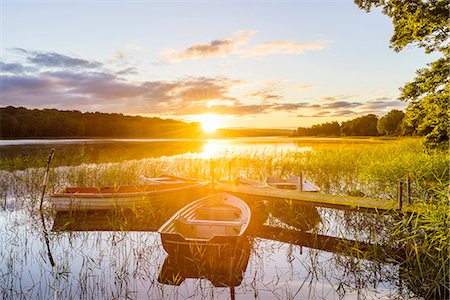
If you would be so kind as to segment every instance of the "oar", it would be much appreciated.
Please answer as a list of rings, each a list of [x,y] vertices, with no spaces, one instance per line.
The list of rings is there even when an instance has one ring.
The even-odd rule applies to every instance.
[[[54,155],[55,149],[51,149],[51,153],[49,155],[47,159],[47,166],[43,181],[43,186],[42,193],[40,201],[40,206],[39,208],[41,212],[43,207],[43,202],[45,194],[46,187],[48,183],[48,175],[50,167],[51,161]]]

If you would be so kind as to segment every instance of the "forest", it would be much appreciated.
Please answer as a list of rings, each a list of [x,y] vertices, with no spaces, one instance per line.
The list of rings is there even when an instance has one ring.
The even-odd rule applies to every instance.
[[[199,123],[189,123],[168,119],[164,119],[152,117],[130,116],[115,113],[109,114],[108,113],[90,112],[84,113],[75,110],[69,111],[65,111],[54,109],[29,109],[21,107],[15,107],[9,106],[0,108],[0,137],[6,138],[21,137],[111,137],[134,138],[194,138],[199,137],[201,133],[201,129]]]
[[[244,137],[281,136],[287,136],[291,134],[291,130],[285,129],[238,129],[226,128],[218,129],[216,133],[207,134],[203,132],[199,123],[188,123],[170,119],[163,119],[155,117],[128,116],[124,114],[92,112],[83,113],[75,110],[67,111],[52,109],[31,109],[9,106],[0,108],[0,137],[4,138],[59,137],[72,138],[81,137],[104,138],[186,138],[217,137],[221,138]]]
[[[379,136],[377,135],[388,136],[415,135],[420,134],[405,122],[405,112],[398,110],[391,110],[390,112],[380,118],[374,114],[370,114],[359,117],[340,123],[336,121],[317,124],[310,127],[300,127],[294,132],[294,136]]]

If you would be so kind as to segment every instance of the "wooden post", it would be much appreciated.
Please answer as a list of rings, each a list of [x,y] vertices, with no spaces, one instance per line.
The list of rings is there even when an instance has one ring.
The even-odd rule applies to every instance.
[[[230,287],[230,298],[231,300],[235,300],[236,299],[235,296],[235,289],[232,285],[232,287]]]
[[[406,191],[407,195],[407,203],[410,204],[411,204],[411,198],[410,194],[411,188],[411,179],[409,175],[407,175]]]
[[[231,160],[229,160],[228,165],[228,180],[230,184],[232,182],[231,175]]]
[[[302,191],[303,191],[303,176],[302,172],[300,172],[299,181],[299,190]]]
[[[399,208],[401,211],[403,204],[403,181],[399,181],[398,192],[398,198]]]
[[[54,155],[55,149],[51,149],[51,153],[49,155],[47,159],[47,166],[43,181],[43,187],[41,196],[39,209],[40,209],[41,212],[43,208],[43,202],[45,194],[46,187],[48,182],[48,176],[51,161]]]
[[[215,177],[214,170],[214,163],[212,157],[210,160],[210,168],[211,184],[212,190],[214,191],[215,184],[214,183],[215,178],[213,177]]]

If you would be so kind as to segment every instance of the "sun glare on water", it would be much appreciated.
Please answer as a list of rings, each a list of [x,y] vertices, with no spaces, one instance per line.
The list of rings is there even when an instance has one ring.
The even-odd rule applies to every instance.
[[[212,133],[216,131],[218,128],[222,126],[222,121],[218,115],[212,114],[206,114],[199,117],[199,121],[201,124],[203,130],[208,133]]]

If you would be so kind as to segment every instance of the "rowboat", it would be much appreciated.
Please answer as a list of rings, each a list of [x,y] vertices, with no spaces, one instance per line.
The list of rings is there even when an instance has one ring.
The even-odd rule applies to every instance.
[[[268,186],[266,183],[255,180],[242,177],[239,177],[235,179],[235,183],[245,185],[260,187],[266,187]]]
[[[278,189],[282,189],[297,190],[305,192],[318,192],[320,191],[319,187],[318,187],[312,183],[304,179],[302,179],[298,176],[293,176],[285,180],[273,176],[269,176],[266,180],[267,185]]]
[[[129,208],[144,207],[159,202],[175,201],[179,203],[186,203],[206,195],[206,182],[193,181],[185,182],[180,181],[169,184],[165,183],[153,183],[144,185],[109,187],[98,188],[96,187],[72,187],[66,188],[64,192],[51,195],[53,206],[56,211],[83,210],[106,210],[118,208]]]
[[[300,190],[304,192],[318,192],[320,191],[319,187],[318,187],[309,181],[302,178],[302,187],[300,187],[300,176],[293,176],[286,180],[272,176],[267,177],[265,182],[261,182],[259,181],[241,177],[239,177],[234,181],[238,184],[253,186],[258,187],[272,187],[278,189]]]
[[[174,249],[174,245],[186,248],[193,244],[198,245],[208,246],[208,248],[220,248],[230,243],[237,242],[244,234],[250,222],[251,212],[247,204],[242,200],[235,196],[225,193],[217,193],[197,200],[185,206],[176,213],[165,223],[157,230],[160,234],[164,249],[170,254]]]
[[[140,178],[144,181],[150,184],[171,184],[178,183],[195,182],[199,182],[199,180],[197,179],[190,178],[178,176],[176,176],[169,174],[164,174],[157,177],[150,178],[143,175]]]

